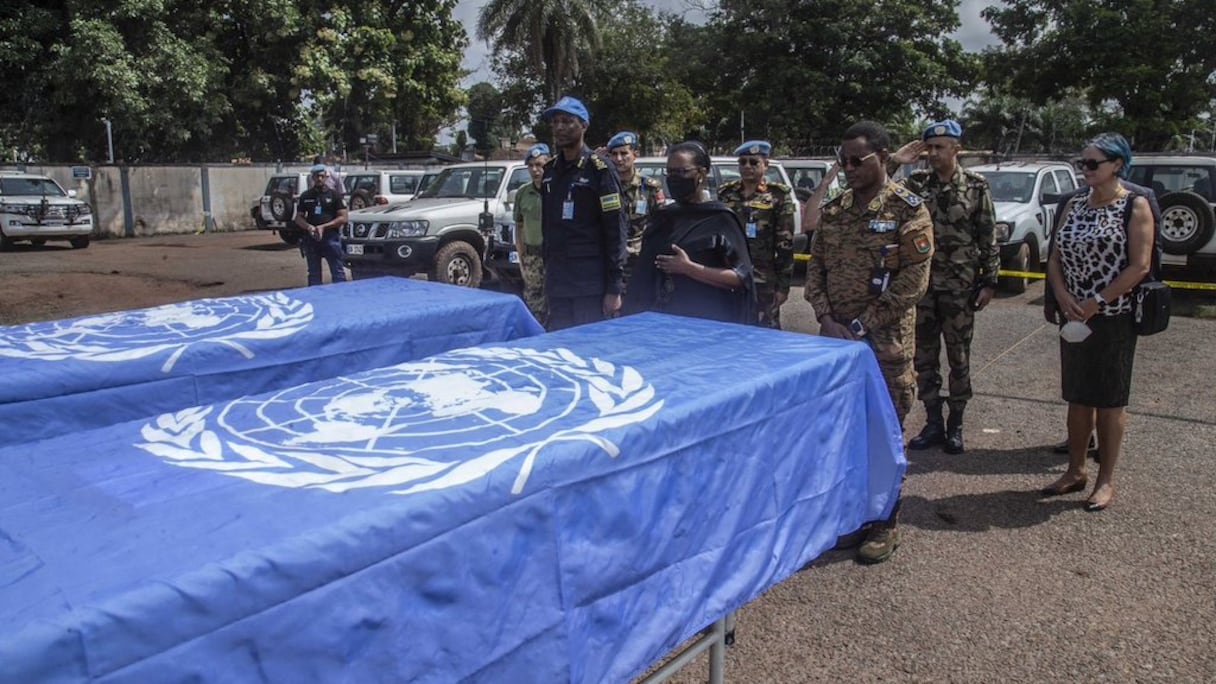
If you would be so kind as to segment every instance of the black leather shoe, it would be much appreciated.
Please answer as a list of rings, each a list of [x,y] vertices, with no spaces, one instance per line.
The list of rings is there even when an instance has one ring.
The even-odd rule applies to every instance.
[[[953,455],[961,454],[965,452],[962,427],[958,426],[949,429],[946,435],[944,449],[945,453]]]
[[[942,423],[932,421],[927,423],[920,433],[908,443],[908,448],[912,450],[924,450],[946,443],[946,434]]]

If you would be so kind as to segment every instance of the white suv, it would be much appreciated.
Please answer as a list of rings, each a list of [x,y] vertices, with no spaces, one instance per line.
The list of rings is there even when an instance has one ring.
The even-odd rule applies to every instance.
[[[75,198],[75,191],[67,192],[51,178],[42,175],[16,172],[0,172],[0,250],[7,249],[16,241],[27,240],[36,245],[42,245],[48,240],[68,240],[73,248],[88,247],[94,224],[91,210],[88,204]]]
[[[988,180],[995,207],[996,223],[995,237],[1000,247],[1002,269],[1025,272],[1040,272],[1048,254],[1047,248],[1055,222],[1056,203],[1061,195],[1074,191],[1078,187],[1071,167],[1061,162],[1006,162],[974,166],[968,169],[982,175]],[[1000,283],[1015,293],[1025,292],[1030,279],[1026,277],[1002,277]]]
[[[347,202],[349,210],[358,210],[374,205],[390,204],[412,200],[420,190],[419,186],[424,174],[422,170],[371,170],[373,171],[345,172],[344,184],[348,195]]]

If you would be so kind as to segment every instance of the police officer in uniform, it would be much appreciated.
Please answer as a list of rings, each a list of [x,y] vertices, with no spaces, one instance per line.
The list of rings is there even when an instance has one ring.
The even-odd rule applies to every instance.
[[[523,283],[523,297],[528,308],[538,321],[544,322],[547,317],[547,307],[544,294],[544,264],[542,258],[541,195],[540,191],[545,165],[550,159],[550,148],[542,142],[529,148],[524,158],[532,182],[519,188],[516,194],[513,212],[515,226],[514,237]]]
[[[889,179],[886,170],[891,139],[878,123],[862,121],[846,130],[838,161],[847,178],[848,189],[824,205],[819,225],[813,236],[804,296],[814,309],[822,335],[865,342],[874,350],[901,426],[914,400],[913,352],[916,304],[927,290],[933,249],[933,224],[921,198]],[[888,520],[872,524],[857,556],[863,562],[881,562],[889,557],[901,541],[896,526],[898,502]]]
[[[969,361],[975,314],[989,303],[996,287],[999,267],[999,248],[994,238],[995,214],[988,183],[982,175],[963,169],[958,161],[962,128],[956,121],[946,120],[932,124],[923,133],[921,140],[907,144],[892,156],[892,164],[912,163],[925,151],[930,168],[912,172],[902,183],[911,192],[923,198],[933,219],[935,247],[928,292],[917,306],[915,369],[917,373],[918,395],[926,407],[927,422],[920,434],[909,442],[909,449],[920,450],[944,444],[946,454],[964,453],[963,422],[965,407],[972,395]],[[942,377],[940,371],[940,351],[944,338],[949,368],[948,420],[943,421]]]
[[[309,172],[314,185],[299,195],[294,223],[308,234],[301,240],[301,249],[306,259],[308,286],[322,284],[321,259],[329,264],[332,282],[344,282],[346,278],[343,262],[343,255],[339,231],[347,221],[348,213],[341,195],[328,186],[329,170],[324,164],[315,164]]]
[[[788,297],[793,271],[793,243],[796,199],[790,187],[784,184],[768,182],[765,178],[772,146],[766,141],[748,141],[735,150],[738,160],[741,179],[724,183],[719,190],[719,200],[735,212],[744,226],[754,270],[759,321],[762,325],[780,329],[780,307]]]
[[[612,136],[606,146],[607,153],[614,165],[621,183],[623,210],[627,215],[629,230],[627,241],[626,284],[639,255],[647,220],[652,211],[660,207],[665,200],[661,184],[657,179],[644,177],[634,166],[638,155],[638,136],[630,131],[621,131]]]
[[[567,95],[543,112],[543,117],[552,124],[556,155],[546,164],[542,182],[542,251],[545,273],[545,291],[549,307],[548,330],[557,330],[613,317],[619,311],[624,284],[624,267],[626,256],[627,220],[621,205],[621,187],[614,168],[606,159],[593,153],[583,142],[590,117],[583,103]]]

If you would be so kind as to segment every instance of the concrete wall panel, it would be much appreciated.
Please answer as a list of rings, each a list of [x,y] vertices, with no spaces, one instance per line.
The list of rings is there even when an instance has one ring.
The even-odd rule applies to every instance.
[[[160,234],[181,234],[192,233],[202,230],[204,217],[202,195],[201,172],[198,167],[128,167],[135,236],[148,236]]]
[[[252,229],[257,227],[250,215],[250,209],[261,197],[269,178],[276,173],[274,167],[208,167],[208,173],[214,229],[218,231],[234,231]]]

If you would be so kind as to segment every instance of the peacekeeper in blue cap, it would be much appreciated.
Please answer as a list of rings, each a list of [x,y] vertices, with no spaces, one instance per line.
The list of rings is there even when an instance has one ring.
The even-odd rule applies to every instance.
[[[325,260],[329,266],[332,282],[342,282],[346,280],[340,236],[340,228],[347,222],[348,214],[342,195],[328,187],[329,169],[323,164],[318,163],[311,167],[310,175],[313,185],[298,196],[294,224],[306,232],[300,243],[307,267],[307,282],[309,286],[322,284],[321,260]]]
[[[542,199],[540,190],[545,165],[550,159],[550,148],[542,142],[529,148],[524,157],[531,182],[519,188],[516,193],[513,214],[515,225],[514,237],[523,283],[523,297],[527,306],[537,320],[543,323],[547,318],[547,306],[544,294],[544,265],[542,257]]]
[[[622,203],[629,222],[629,231],[627,241],[626,284],[640,253],[645,226],[649,215],[665,201],[662,185],[657,179],[644,177],[636,168],[635,163],[638,157],[639,137],[631,131],[622,131],[612,136],[606,146],[607,152],[615,167],[622,186]]]
[[[790,187],[784,184],[766,181],[765,174],[768,168],[771,145],[765,141],[748,141],[735,150],[739,165],[740,179],[724,183],[719,190],[719,200],[735,212],[744,226],[753,266],[760,324],[780,329],[780,307],[788,298],[793,271],[793,243],[795,223],[796,200]]]
[[[584,141],[590,115],[583,103],[566,95],[541,115],[552,124],[556,155],[546,164],[542,182],[542,250],[545,272],[545,290],[549,311],[547,329],[557,330],[609,318],[617,314],[621,306],[626,255],[627,219],[621,205],[621,187],[615,170],[604,156],[594,154]]]
[[[954,119],[933,123],[923,131],[922,139],[903,146],[892,156],[891,166],[913,163],[925,152],[929,168],[914,171],[901,182],[910,191],[923,198],[932,215],[935,247],[928,290],[917,306],[915,366],[919,399],[925,404],[927,419],[924,429],[908,443],[911,450],[921,450],[944,444],[946,454],[964,453],[963,426],[965,407],[972,395],[969,360],[976,311],[984,308],[991,299],[998,279],[999,249],[994,236],[995,213],[988,182],[983,176],[965,169],[958,162],[962,127]],[[950,370],[947,399],[941,396],[940,354],[943,338]],[[943,418],[943,402],[949,405],[949,417]]]

